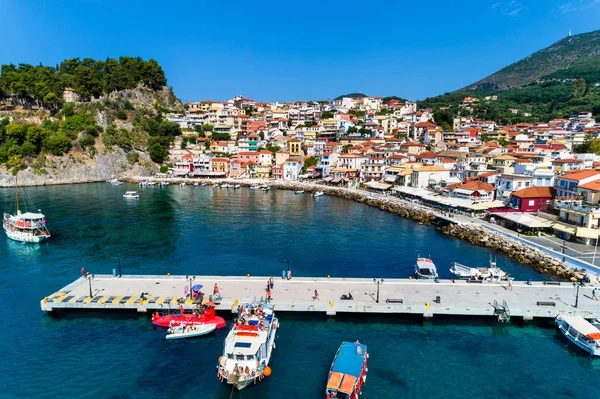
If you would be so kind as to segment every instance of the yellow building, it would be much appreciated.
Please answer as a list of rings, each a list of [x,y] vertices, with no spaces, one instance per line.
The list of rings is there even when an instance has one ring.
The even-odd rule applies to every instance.
[[[302,145],[301,141],[299,139],[293,138],[287,142],[288,151],[290,156],[303,156]]]
[[[260,164],[256,165],[256,177],[259,178],[270,178],[271,169],[271,165],[265,165]]]

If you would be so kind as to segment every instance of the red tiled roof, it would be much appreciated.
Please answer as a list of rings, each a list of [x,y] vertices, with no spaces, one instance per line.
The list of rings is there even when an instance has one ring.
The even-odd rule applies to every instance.
[[[511,195],[514,197],[525,199],[530,198],[554,198],[554,188],[550,187],[529,187],[513,192]]]
[[[595,170],[586,170],[584,171],[580,171],[558,177],[560,178],[570,180],[579,181],[593,176],[600,175],[600,172],[599,172]]]

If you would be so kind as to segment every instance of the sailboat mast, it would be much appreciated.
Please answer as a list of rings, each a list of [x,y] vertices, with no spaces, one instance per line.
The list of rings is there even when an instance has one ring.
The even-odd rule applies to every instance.
[[[16,213],[18,216],[19,210],[18,193],[18,171],[17,174],[15,176],[16,181],[15,185],[16,189]]]

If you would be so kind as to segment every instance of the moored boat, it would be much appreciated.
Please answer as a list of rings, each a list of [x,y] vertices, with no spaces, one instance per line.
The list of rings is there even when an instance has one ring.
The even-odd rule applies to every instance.
[[[211,324],[189,325],[183,323],[177,326],[174,325],[169,328],[165,339],[169,340],[189,338],[197,337],[202,336],[208,334],[216,329],[216,324],[212,323]]]
[[[490,263],[488,268],[474,268],[461,264],[457,262],[453,262],[450,271],[454,276],[460,279],[500,281],[507,280],[508,274],[497,267],[495,262],[490,259]]]
[[[303,190],[299,190],[294,193],[297,195],[302,194],[305,192]]]
[[[35,213],[29,212],[21,213],[19,207],[18,174],[17,174],[15,182],[16,196],[16,214],[12,215],[8,213],[4,213],[3,218],[3,227],[8,238],[16,241],[25,242],[38,243],[50,237],[50,234],[46,226],[46,222],[45,215],[39,212]]]
[[[368,355],[366,346],[358,341],[354,343],[348,342],[343,342],[337,351],[330,369],[327,382],[326,393],[326,399],[338,398],[343,399],[357,399],[366,380]]]
[[[257,186],[252,186],[251,185],[250,190],[257,190],[260,188]]]
[[[237,184],[233,186],[234,189],[238,189],[242,187],[241,186],[240,184]]]
[[[169,182],[161,181],[160,184],[160,186],[169,186]]]
[[[600,356],[600,330],[598,327],[579,316],[559,315],[556,318],[556,322],[561,333],[571,342],[581,349],[593,356]]]
[[[179,325],[184,323],[189,326],[192,325],[216,324],[216,328],[222,328],[226,326],[226,321],[221,317],[215,315],[215,305],[211,302],[209,302],[204,305],[204,309],[200,312],[190,313],[184,313],[183,309],[181,306],[179,313],[169,313],[161,314],[157,312],[152,315],[152,323],[157,326],[166,328]]]
[[[135,191],[127,191],[124,195],[123,193],[123,198],[128,199],[139,199],[139,194]]]
[[[238,314],[239,318],[235,321],[225,340],[223,355],[219,359],[217,368],[220,379],[240,390],[270,374],[271,370],[268,365],[275,347],[276,330],[280,325],[271,307],[265,304],[241,306]]]
[[[316,191],[318,192],[314,192],[312,195],[313,197],[317,197],[325,195],[324,194],[324,193],[320,191]]]
[[[186,183],[185,182],[181,182],[180,185],[181,187],[185,187],[186,185]]]
[[[414,273],[416,278],[423,279],[434,279],[432,280],[438,279],[438,275],[436,266],[431,259],[418,257],[414,269]]]

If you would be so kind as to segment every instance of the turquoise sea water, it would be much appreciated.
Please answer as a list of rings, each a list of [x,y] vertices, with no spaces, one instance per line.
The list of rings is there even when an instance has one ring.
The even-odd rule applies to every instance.
[[[321,398],[332,357],[342,340],[360,340],[368,345],[370,355],[368,376],[363,398],[594,398],[600,391],[600,363],[573,349],[549,322],[502,325],[492,320],[438,318],[424,323],[420,318],[368,316],[339,316],[331,319],[321,315],[280,314],[281,326],[272,365],[273,374],[258,385],[238,393],[216,379],[215,367],[226,331],[202,339],[176,342],[163,341],[164,331],[153,329],[148,316],[129,313],[62,313],[51,317],[40,311],[39,300],[77,278],[83,265],[91,273],[110,273],[121,256],[124,274],[245,274],[277,276],[287,267],[282,259],[291,257],[294,276],[408,277],[418,254],[431,256],[443,277],[449,277],[449,262],[456,260],[466,264],[486,265],[490,254],[486,249],[444,236],[433,229],[354,202],[326,196],[317,199],[284,191],[259,191],[184,187],[144,188],[95,184],[24,189],[24,196],[45,212],[53,238],[48,242],[32,246],[0,238],[0,286],[2,349],[0,360],[0,397],[173,398]],[[497,254],[498,265],[520,279],[544,277]],[[0,189],[1,209],[11,209],[14,202],[14,190]],[[128,189],[139,189],[141,201],[126,201],[120,196]]]

